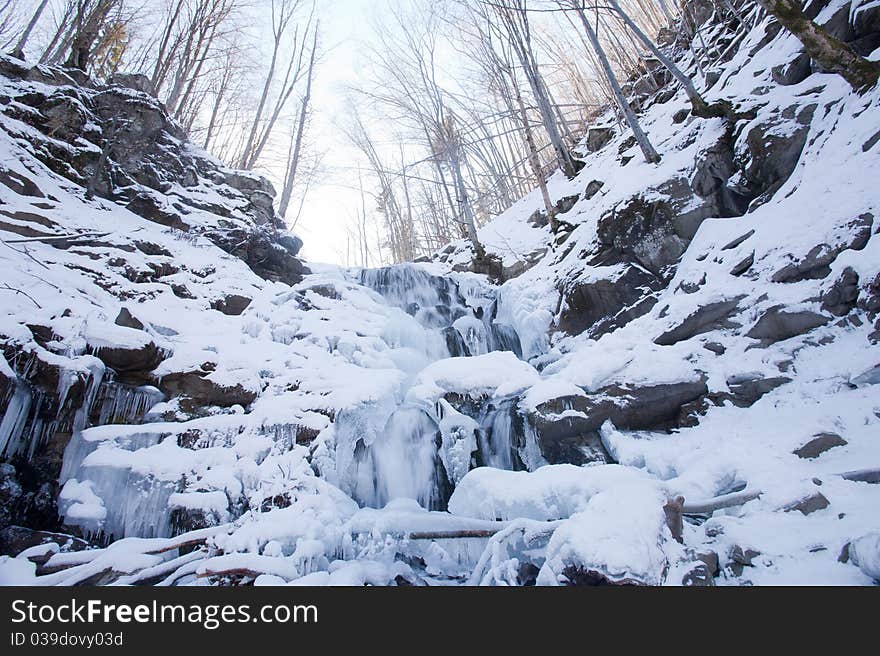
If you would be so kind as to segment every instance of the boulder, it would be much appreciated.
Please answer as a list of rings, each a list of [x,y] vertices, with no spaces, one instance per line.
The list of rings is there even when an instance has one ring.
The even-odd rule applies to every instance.
[[[156,369],[167,356],[166,352],[158,347],[152,340],[141,346],[125,346],[92,348],[95,355],[107,366],[126,378],[140,377],[146,380],[148,373]]]
[[[798,84],[806,79],[812,72],[810,56],[806,52],[801,52],[793,59],[787,63],[775,66],[771,70],[771,75],[776,83],[785,86],[789,86]]]
[[[804,334],[829,323],[829,319],[823,315],[810,311],[785,311],[782,306],[775,306],[766,311],[754,326],[748,331],[747,336],[753,339],[760,339],[765,346],[771,344]]]
[[[206,406],[229,407],[236,405],[247,407],[256,399],[257,393],[238,384],[231,386],[223,385],[215,382],[208,377],[213,369],[213,365],[203,365],[202,369],[191,371],[179,372],[163,375],[156,385],[168,397],[181,397],[181,407],[187,412],[193,412]]]
[[[680,323],[654,340],[655,344],[663,346],[669,346],[713,330],[735,328],[741,325],[728,319],[739,310],[739,304],[743,297],[738,297],[733,299],[711,303],[699,308]]]
[[[841,253],[847,250],[863,251],[871,236],[874,219],[873,214],[866,212],[851,220],[845,224],[842,238],[832,243],[821,243],[814,247],[807,253],[801,256],[791,256],[794,261],[775,272],[772,278],[772,282],[789,283],[798,282],[809,279],[821,279],[827,277],[831,271],[831,265]]]
[[[647,313],[657,301],[651,295],[661,287],[660,282],[655,275],[636,265],[624,264],[617,266],[607,277],[582,281],[575,281],[561,288],[561,298],[556,319],[556,328],[571,335],[577,335],[587,331],[594,337],[610,332]]]
[[[834,448],[842,446],[846,446],[849,443],[836,433],[821,433],[816,435],[808,442],[794,451],[793,453],[800,458],[805,459],[816,459],[824,453]]]
[[[120,311],[115,321],[116,325],[137,330],[144,330],[144,324],[131,314],[131,313],[127,308],[123,307]]]
[[[842,317],[848,314],[856,307],[859,295],[859,276],[851,267],[847,267],[838,279],[822,296],[822,309],[838,317]]]
[[[132,89],[145,94],[154,95],[153,90],[153,86],[150,80],[146,75],[139,73],[114,73],[108,80],[108,84],[114,86],[120,86],[125,88]]]
[[[587,137],[587,147],[588,151],[593,152],[600,150],[610,142],[613,136],[614,132],[612,127],[595,127],[589,129]]]
[[[223,298],[215,301],[211,305],[212,309],[218,310],[224,314],[232,316],[238,316],[242,314],[252,302],[252,299],[238,294],[229,294]]]
[[[668,430],[679,427],[683,408],[707,395],[709,390],[703,380],[688,382],[640,386],[628,384],[616,384],[605,387],[584,396],[563,396],[541,404],[527,416],[543,455],[552,464],[564,463],[581,464],[588,462],[612,462],[611,458],[602,444],[598,429],[608,420],[622,430]]]
[[[858,538],[850,542],[848,550],[849,560],[863,572],[867,576],[877,581],[880,581],[880,532],[874,531]]]

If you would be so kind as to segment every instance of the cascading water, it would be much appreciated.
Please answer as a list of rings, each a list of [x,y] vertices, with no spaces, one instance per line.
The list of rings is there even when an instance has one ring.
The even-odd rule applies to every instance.
[[[469,399],[449,400],[442,398],[430,404],[407,401],[408,386],[404,386],[396,399],[338,414],[336,421],[338,478],[356,500],[367,506],[380,507],[397,498],[411,498],[427,509],[444,510],[455,486],[469,470],[479,465],[519,471],[536,460],[528,443],[528,432],[516,410],[517,398],[474,401]],[[390,321],[390,325],[407,324],[412,330],[390,329],[389,347],[405,346],[420,351],[421,365],[412,369],[413,377],[429,364],[445,359],[479,356],[496,351],[510,351],[521,357],[519,338],[513,327],[496,321],[498,306],[494,291],[474,276],[437,276],[416,265],[400,265],[359,272],[360,283],[379,293],[387,303],[406,315]],[[406,331],[407,341],[399,338]]]

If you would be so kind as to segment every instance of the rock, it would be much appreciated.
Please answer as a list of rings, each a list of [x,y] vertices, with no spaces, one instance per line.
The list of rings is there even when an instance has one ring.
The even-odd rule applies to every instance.
[[[849,443],[839,435],[834,433],[821,433],[816,435],[808,442],[794,451],[793,453],[800,458],[805,459],[813,459],[817,458],[825,452],[837,447],[845,446]]]
[[[880,7],[877,3],[863,2],[855,9],[851,22],[854,33],[857,37],[863,37],[880,32]]]
[[[750,407],[768,393],[781,386],[791,382],[791,378],[783,377],[776,377],[772,378],[762,378],[728,381],[729,392],[710,395],[711,399],[718,405],[728,401],[741,408]]]
[[[755,253],[753,250],[748,256],[734,265],[730,271],[730,275],[737,277],[741,276],[750,270],[754,263]]]
[[[848,553],[850,561],[862,571],[867,576],[876,580],[880,581],[880,532],[874,531],[852,541],[849,545]]]
[[[785,507],[786,512],[796,511],[800,512],[805,516],[826,508],[830,506],[830,503],[826,497],[819,492],[815,492],[807,497]]]
[[[827,317],[811,311],[801,311],[789,312],[782,309],[783,306],[775,306],[766,311],[763,315],[747,334],[749,338],[761,340],[764,345],[768,345],[807,333],[817,328],[827,325],[830,321]]]
[[[742,576],[745,567],[751,567],[755,558],[762,554],[758,551],[748,548],[744,549],[740,546],[736,544],[728,553],[728,566],[735,576]]]
[[[63,552],[70,552],[83,551],[91,546],[88,542],[80,538],[67,534],[36,530],[20,526],[10,525],[0,530],[0,555],[16,556],[27,549],[44,544],[54,543],[58,545]],[[41,565],[45,558],[31,560]]]
[[[193,412],[200,408],[208,406],[229,407],[236,405],[247,407],[256,399],[257,393],[244,387],[240,384],[232,386],[226,386],[216,383],[207,377],[211,373],[212,367],[203,365],[201,370],[173,373],[162,376],[157,386],[168,397],[184,397],[180,405],[186,412]]]
[[[704,219],[716,214],[717,209],[713,203],[702,202],[696,196],[685,178],[676,178],[621,202],[599,219],[597,234],[603,251],[600,257],[606,264],[626,261],[635,262],[656,276],[665,280],[671,278],[671,272]]]
[[[115,321],[116,325],[138,330],[144,330],[144,324],[139,320],[133,316],[127,308],[123,307],[120,311]]]
[[[802,108],[794,104],[786,109],[781,114],[751,128],[745,138],[743,153],[738,159],[737,165],[741,173],[740,180],[731,187],[742,197],[754,199],[760,197],[767,199],[788,180],[795,169],[805,146],[809,131],[809,126],[816,104]]]
[[[151,81],[146,75],[138,73],[114,73],[108,80],[108,84],[135,90],[148,95],[154,95]]]
[[[189,227],[183,220],[179,213],[170,209],[158,198],[151,193],[140,192],[136,194],[127,205],[127,209],[147,220],[172,228],[184,231],[188,231]]]
[[[234,316],[239,316],[245,311],[252,301],[252,299],[247,297],[236,294],[230,294],[219,300],[212,302],[211,307],[227,315]]]
[[[579,195],[575,194],[575,195],[566,196],[557,201],[554,207],[556,214],[565,214],[571,210],[580,199]]]
[[[682,578],[682,586],[687,587],[715,587],[714,575],[710,571],[709,567],[703,562],[694,563],[692,568]]]
[[[690,109],[684,108],[679,110],[674,114],[672,119],[674,124],[680,124],[684,122],[690,114]]]
[[[593,198],[604,187],[605,183],[602,181],[596,180],[592,180],[587,186],[584,192],[584,198],[588,200]]]
[[[787,63],[775,66],[771,70],[771,75],[776,83],[785,86],[795,85],[805,80],[812,73],[810,56],[805,52],[800,52],[794,59]]]
[[[832,244],[822,243],[812,248],[806,255],[796,258],[792,264],[787,265],[775,273],[772,278],[773,282],[791,283],[809,279],[819,279],[827,277],[831,271],[830,265],[844,250],[853,250],[860,251],[864,249],[871,235],[874,216],[870,213],[864,213],[846,224],[846,230],[844,238]]]
[[[822,296],[822,309],[827,312],[839,317],[847,315],[856,307],[859,294],[859,276],[851,267],[847,267],[842,273],[840,277]]]
[[[717,342],[707,342],[702,347],[717,355],[722,355],[726,352],[726,348],[721,344]]]
[[[715,330],[739,327],[740,325],[728,319],[738,311],[742,296],[734,299],[709,304],[698,309],[677,326],[666,332],[654,340],[655,345],[670,346],[703,333]]]
[[[542,403],[526,419],[534,432],[543,455],[552,464],[566,463],[581,464],[588,462],[612,462],[601,441],[599,429],[607,421],[624,430],[668,430],[678,426],[682,407],[706,395],[709,391],[703,381],[648,386],[611,385],[586,396],[564,396]]]
[[[588,331],[591,336],[606,334],[647,313],[656,301],[652,296],[648,302],[640,303],[660,288],[660,281],[652,274],[639,266],[622,264],[617,267],[608,277],[585,281],[576,281],[562,288],[556,319],[556,328],[571,335],[577,335]]]
[[[0,167],[0,183],[6,186],[19,195],[41,198],[45,198],[45,194],[40,189],[35,182],[13,170],[7,169]]]
[[[880,364],[878,364],[851,378],[850,383],[855,386],[880,384]]]
[[[152,341],[140,347],[109,347],[93,348],[94,354],[107,366],[123,376],[126,380],[137,379],[147,380],[147,374],[155,369],[168,355]]]
[[[755,234],[755,230],[753,229],[744,234],[725,245],[721,250],[725,251],[734,249],[746,241]]]
[[[225,251],[245,261],[254,272],[264,279],[293,285],[298,284],[309,270],[295,255],[302,243],[299,239],[291,235],[277,233],[266,227],[247,230],[239,229],[212,232],[209,236],[214,243]]]
[[[848,4],[843,4],[826,21],[819,23],[830,35],[839,40],[845,42],[851,41],[856,36],[850,21],[850,8]]]
[[[613,127],[595,127],[589,129],[587,137],[587,148],[589,152],[595,152],[600,150],[610,142],[613,136]]]

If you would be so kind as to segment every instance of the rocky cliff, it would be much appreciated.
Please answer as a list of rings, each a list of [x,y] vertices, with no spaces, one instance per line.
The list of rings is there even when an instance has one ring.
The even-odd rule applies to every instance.
[[[724,101],[730,110],[723,118],[692,117],[685,94],[650,57],[625,88],[662,161],[645,163],[631,135],[608,109],[581,143],[582,170],[571,180],[557,173],[547,184],[560,212],[552,230],[537,190],[479,230],[488,255],[476,262],[466,242],[450,244],[429,263],[358,272],[314,265],[309,274],[295,256],[299,243],[278,229],[266,183],[223,168],[185,143],[157,104],[126,77],[105,88],[56,70],[30,69],[3,59],[2,170],[3,300],[2,443],[6,552],[29,549],[0,568],[11,581],[52,583],[419,584],[867,584],[880,577],[878,404],[880,316],[880,248],[876,180],[880,165],[880,97],[875,89],[860,96],[809,60],[798,41],[752,4],[693,1],[687,4],[697,23],[661,35],[662,45],[695,80],[709,102]],[[880,3],[812,0],[808,12],[838,37],[870,56],[880,42]]]

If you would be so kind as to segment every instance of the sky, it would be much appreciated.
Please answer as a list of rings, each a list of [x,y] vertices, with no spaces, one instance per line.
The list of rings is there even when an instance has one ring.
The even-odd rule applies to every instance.
[[[304,240],[303,256],[309,261],[344,264],[346,243],[346,225],[360,208],[360,194],[357,188],[357,165],[363,158],[348,142],[338,125],[348,111],[349,87],[358,83],[363,75],[363,52],[371,37],[373,19],[388,9],[389,0],[318,0],[324,54],[316,75],[313,91],[313,121],[309,138],[323,155],[322,165],[327,171],[320,184],[310,188],[299,221],[293,230]],[[296,213],[293,206],[289,213],[293,217]],[[368,212],[372,206],[368,198]]]

